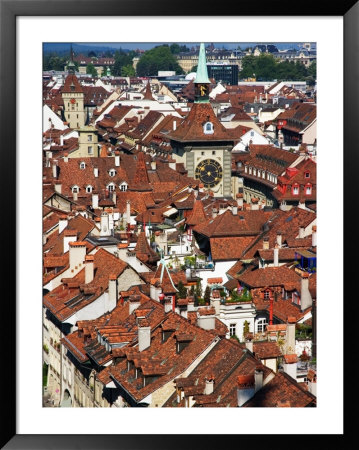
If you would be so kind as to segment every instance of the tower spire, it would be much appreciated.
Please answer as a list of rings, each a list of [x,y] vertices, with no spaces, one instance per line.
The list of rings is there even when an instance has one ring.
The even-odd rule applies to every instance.
[[[76,67],[73,60],[73,52],[72,43],[70,46],[70,59],[67,66],[69,74],[75,74],[76,68]]]
[[[194,84],[195,84],[195,103],[209,103],[209,89],[210,81],[208,77],[207,67],[206,62],[205,48],[204,43],[201,43],[200,46],[198,63],[196,77]]]
[[[208,74],[206,62],[205,48],[204,43],[201,43],[200,46],[198,64],[197,68],[197,72],[195,82],[196,84],[201,83],[210,83],[210,81],[208,77]]]

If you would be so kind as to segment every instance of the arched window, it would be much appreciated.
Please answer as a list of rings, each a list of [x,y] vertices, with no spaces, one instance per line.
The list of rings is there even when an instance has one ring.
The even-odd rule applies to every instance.
[[[83,162],[80,162],[80,169],[85,169],[86,165],[85,162],[81,161]]]
[[[111,177],[115,176],[116,172],[116,170],[112,168],[112,169],[109,170],[109,174]]]
[[[88,185],[86,188],[86,192],[89,193],[91,193],[93,189],[91,185]]]
[[[214,133],[213,124],[211,122],[207,122],[204,124],[203,131],[204,129],[204,134],[212,134]]]
[[[79,191],[79,187],[75,185],[75,186],[72,187],[72,193],[78,193]]]

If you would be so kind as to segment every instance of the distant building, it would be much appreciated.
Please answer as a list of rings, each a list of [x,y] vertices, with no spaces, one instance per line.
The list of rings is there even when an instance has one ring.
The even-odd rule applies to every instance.
[[[214,78],[216,82],[220,82],[229,85],[238,85],[238,65],[226,64],[209,64],[207,66],[208,74],[209,78]]]

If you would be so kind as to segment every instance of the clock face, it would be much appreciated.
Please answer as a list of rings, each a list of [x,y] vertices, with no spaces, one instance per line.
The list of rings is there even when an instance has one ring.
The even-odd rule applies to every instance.
[[[75,104],[76,102],[77,101],[73,98],[70,99],[71,104]]]
[[[195,172],[195,177],[201,181],[205,186],[205,187],[210,188],[215,186],[221,181],[222,177],[222,168],[219,162],[212,159],[207,159],[200,162],[197,166]]]

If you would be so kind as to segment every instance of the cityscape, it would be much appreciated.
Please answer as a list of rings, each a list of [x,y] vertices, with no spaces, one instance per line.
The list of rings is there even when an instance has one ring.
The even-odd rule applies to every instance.
[[[124,407],[179,408],[202,407],[316,407],[317,359],[316,334],[317,235],[316,180],[317,142],[316,105],[317,101],[316,42],[230,43],[65,43],[43,43],[42,99],[43,287],[42,407],[120,408]]]

